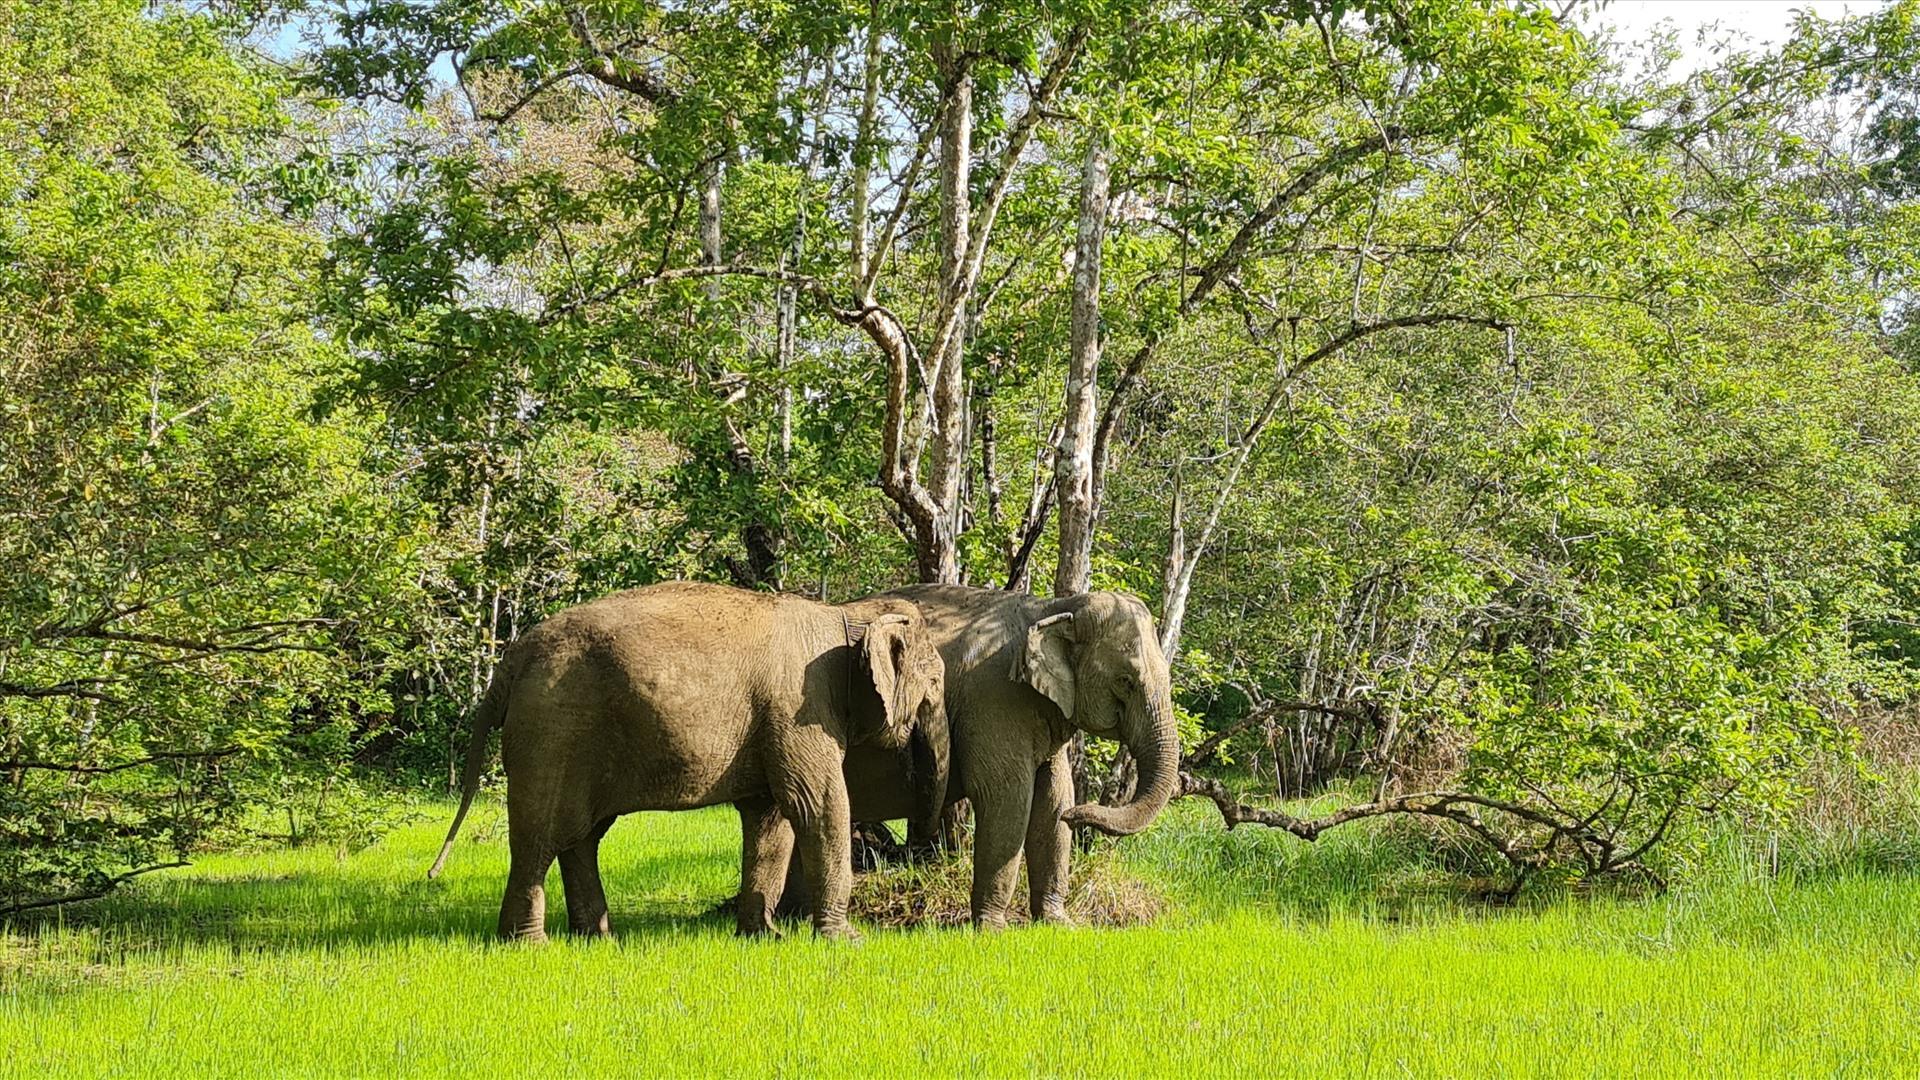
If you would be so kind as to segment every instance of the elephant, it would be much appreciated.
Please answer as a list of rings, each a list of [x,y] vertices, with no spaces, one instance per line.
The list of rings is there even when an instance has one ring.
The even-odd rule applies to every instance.
[[[1054,600],[989,588],[919,584],[881,595],[910,601],[919,609],[946,665],[946,721],[952,742],[946,801],[970,798],[976,816],[971,916],[977,928],[1004,927],[1023,849],[1027,859],[1032,919],[1047,922],[1069,922],[1065,905],[1073,825],[1084,825],[1114,836],[1144,830],[1170,799],[1177,781],[1178,740],[1172,705],[1169,668],[1147,607],[1135,597],[1115,592],[1094,592]],[[1137,793],[1122,806],[1072,805],[1074,792],[1066,745],[1075,729],[1120,740],[1139,763]],[[904,770],[875,767],[846,775],[856,821],[898,816],[880,811],[925,799]],[[786,869],[757,861],[750,845],[743,845],[743,888]]]
[[[681,810],[733,802],[757,820],[778,810],[782,827],[757,830],[755,851],[784,865],[798,837],[818,935],[854,938],[847,911],[851,882],[849,800],[841,767],[848,750],[866,745],[888,753],[910,750],[918,728],[944,739],[944,679],[940,657],[915,606],[906,600],[878,598],[838,607],[793,596],[696,583],[666,583],[619,593],[562,611],[534,627],[507,649],[473,718],[460,805],[429,878],[440,873],[475,794],[491,728],[502,727],[511,866],[498,926],[501,937],[545,940],[545,878],[555,857],[560,861],[570,928],[576,934],[606,936],[611,929],[598,867],[598,844],[617,816],[641,810]],[[944,793],[944,755],[938,755],[942,774],[920,782]],[[739,928],[749,933],[768,928],[743,916]]]
[[[948,825],[942,812],[961,797],[947,784],[950,749],[944,708],[937,723],[917,723],[907,748],[891,749],[867,743],[848,749],[844,770],[852,822],[906,821],[907,850],[924,857],[938,850]],[[741,934],[772,932],[777,917],[802,917],[813,912],[800,852],[795,849],[789,857],[755,857],[759,830],[784,826],[779,808],[761,802],[741,806],[741,889],[725,904],[738,914]],[[783,886],[767,874],[783,875]]]

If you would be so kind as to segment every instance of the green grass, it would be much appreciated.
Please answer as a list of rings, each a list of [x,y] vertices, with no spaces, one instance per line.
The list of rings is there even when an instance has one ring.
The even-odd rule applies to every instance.
[[[429,819],[353,856],[314,848],[219,858],[140,882],[109,901],[0,936],[0,1075],[766,1075],[1495,1075],[1914,1075],[1920,1067],[1920,878],[1836,872],[1794,885],[1750,879],[1648,900],[1565,897],[1509,910],[1454,900],[1441,873],[1402,841],[1348,831],[1311,846],[1260,829],[1224,834],[1199,806],[1178,805],[1150,834],[1117,843],[1126,867],[1162,887],[1173,905],[1154,925],[1124,930],[1032,928],[985,936],[962,930],[874,931],[855,946],[817,941],[802,929],[779,942],[737,941],[709,910],[735,883],[737,826],[731,811],[630,817],[613,830],[603,856],[619,941],[502,947],[488,941],[506,863],[497,808],[479,813],[441,881],[422,880],[444,823]]]

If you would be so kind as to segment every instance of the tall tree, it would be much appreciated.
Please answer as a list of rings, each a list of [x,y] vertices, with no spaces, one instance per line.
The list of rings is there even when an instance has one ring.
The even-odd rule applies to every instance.
[[[415,522],[371,470],[370,425],[363,416],[312,417],[317,375],[337,358],[311,332],[308,296],[317,250],[295,210],[313,199],[314,160],[277,160],[289,127],[284,81],[231,48],[227,24],[175,10],[150,13],[136,0],[0,6],[0,351],[0,655],[0,914],[98,895],[133,876],[184,860],[210,832],[308,770],[339,777],[362,717],[389,709],[379,665],[404,650],[385,616],[408,608]]]

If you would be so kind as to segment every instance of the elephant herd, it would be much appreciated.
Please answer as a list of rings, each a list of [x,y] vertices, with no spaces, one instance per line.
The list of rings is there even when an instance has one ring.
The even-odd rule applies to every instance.
[[[1035,921],[1063,921],[1073,824],[1120,836],[1143,829],[1169,800],[1176,780],[1177,745],[1167,664],[1146,607],[1134,597],[1104,591],[1057,599],[954,585],[915,586],[837,606],[791,596],[694,583],[668,583],[624,592],[562,611],[510,645],[473,717],[461,803],[430,877],[441,872],[476,790],[493,728],[501,728],[512,861],[498,924],[503,938],[545,939],[545,878],[558,859],[573,933],[605,936],[611,928],[596,856],[600,840],[618,816],[640,810],[677,810],[732,803],[741,815],[744,848],[736,924],[742,934],[768,933],[796,857],[819,935],[854,936],[847,914],[851,885],[851,822],[907,818],[918,836],[935,836],[947,805],[968,798],[975,814],[971,914],[976,927],[1004,926],[1024,852]],[[1075,805],[1066,745],[1076,729],[1120,741],[1139,763],[1137,793],[1123,806]]]

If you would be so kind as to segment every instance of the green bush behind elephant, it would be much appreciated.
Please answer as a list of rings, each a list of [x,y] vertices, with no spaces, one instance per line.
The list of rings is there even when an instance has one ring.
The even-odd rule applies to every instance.
[[[512,862],[498,923],[502,937],[544,939],[546,873],[559,858],[572,931],[605,935],[610,923],[596,858],[600,839],[618,816],[641,810],[678,810],[728,803],[739,805],[755,858],[785,866],[797,843],[814,907],[813,926],[824,936],[850,936],[846,905],[851,885],[849,801],[842,770],[848,748],[867,744],[937,771],[912,781],[936,805],[944,794],[945,738],[942,662],[913,603],[885,596],[838,607],[789,596],[694,583],[670,583],[627,591],[566,610],[542,622],[508,648],[473,719],[461,805],[430,877],[440,871],[476,790],[491,728],[501,726]],[[740,928],[747,933],[767,929],[780,892],[777,881],[740,906]]]

